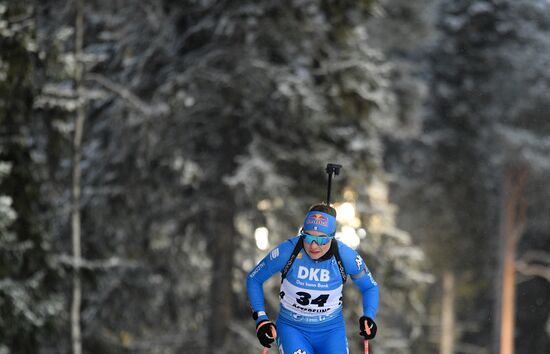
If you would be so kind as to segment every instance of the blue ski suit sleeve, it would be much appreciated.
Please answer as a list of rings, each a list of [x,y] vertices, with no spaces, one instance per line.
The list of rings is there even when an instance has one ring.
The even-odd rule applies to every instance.
[[[359,289],[362,295],[363,311],[363,315],[372,319],[374,319],[377,312],[379,301],[379,289],[377,283],[361,257],[356,251],[344,244],[340,243],[339,251],[347,273],[350,275],[353,281]]]
[[[248,274],[247,279],[247,295],[253,312],[265,312],[265,306],[263,288],[263,283],[274,274],[281,271],[290,257],[295,245],[296,239],[288,240],[280,244],[269,252]],[[267,315],[261,314],[256,321],[257,324],[262,320],[268,319]]]

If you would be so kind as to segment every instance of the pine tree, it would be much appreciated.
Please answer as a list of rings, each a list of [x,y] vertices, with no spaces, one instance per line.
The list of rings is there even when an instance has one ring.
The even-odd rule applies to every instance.
[[[0,190],[0,248],[2,255],[0,263],[0,331],[2,335],[0,342],[0,353],[39,353],[43,339],[51,335],[54,316],[59,314],[62,303],[55,292],[58,278],[47,255],[51,245],[51,236],[47,232],[47,222],[42,216],[48,204],[41,196],[44,166],[36,142],[40,137],[32,118],[32,107],[36,90],[35,81],[39,59],[37,55],[34,8],[24,3],[0,4]]]

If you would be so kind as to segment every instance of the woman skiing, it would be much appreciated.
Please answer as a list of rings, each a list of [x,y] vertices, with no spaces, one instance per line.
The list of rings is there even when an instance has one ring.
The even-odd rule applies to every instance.
[[[305,218],[300,234],[280,244],[261,260],[247,276],[247,292],[256,325],[256,334],[263,347],[270,347],[275,340],[281,354],[347,354],[348,350],[342,306],[343,285],[349,275],[362,294],[363,313],[359,320],[360,334],[367,340],[375,337],[377,329],[374,319],[378,308],[379,296],[378,286],[360,255],[351,248],[334,238],[336,227],[336,210],[327,204],[318,204],[311,207]],[[282,281],[280,291],[280,309],[276,324],[271,321],[265,311],[263,283],[277,272],[281,272]]]

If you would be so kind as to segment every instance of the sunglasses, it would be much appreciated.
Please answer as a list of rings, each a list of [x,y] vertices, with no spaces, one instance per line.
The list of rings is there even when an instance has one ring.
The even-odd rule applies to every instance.
[[[315,236],[309,234],[305,232],[301,231],[299,236],[303,236],[306,243],[310,244],[314,242],[314,241],[320,246],[327,244],[330,240],[334,238],[334,236],[329,236],[325,235]]]

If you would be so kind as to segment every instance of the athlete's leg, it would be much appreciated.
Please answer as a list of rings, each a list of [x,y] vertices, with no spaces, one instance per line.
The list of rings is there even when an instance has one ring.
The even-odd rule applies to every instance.
[[[315,333],[314,338],[310,338],[312,343],[316,354],[347,354],[349,353],[346,334],[345,325],[341,325],[343,326],[336,327],[329,330],[322,330],[317,333]]]
[[[277,326],[277,345],[279,349],[280,354],[317,354],[313,350],[311,345],[306,338],[303,332],[299,329],[283,322],[278,321]]]

